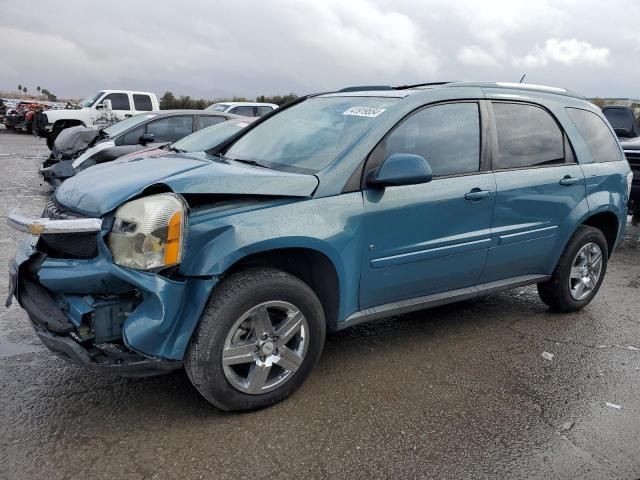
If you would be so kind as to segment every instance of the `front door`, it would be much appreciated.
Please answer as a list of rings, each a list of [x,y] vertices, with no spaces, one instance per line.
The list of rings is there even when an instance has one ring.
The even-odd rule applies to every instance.
[[[369,189],[364,190],[364,249],[360,289],[360,309],[470,286],[476,283],[482,272],[491,238],[490,228],[496,189],[493,173],[481,169],[480,107],[477,102],[470,101],[429,106],[413,114],[396,126],[371,155],[385,158],[394,153],[420,154],[431,164],[435,179],[426,184]],[[368,164],[377,162],[370,157]]]

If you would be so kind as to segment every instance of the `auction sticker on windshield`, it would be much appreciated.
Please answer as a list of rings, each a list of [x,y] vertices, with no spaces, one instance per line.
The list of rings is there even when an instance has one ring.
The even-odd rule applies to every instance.
[[[387,109],[382,108],[364,107],[352,107],[342,113],[345,115],[357,116],[366,117],[377,117]]]

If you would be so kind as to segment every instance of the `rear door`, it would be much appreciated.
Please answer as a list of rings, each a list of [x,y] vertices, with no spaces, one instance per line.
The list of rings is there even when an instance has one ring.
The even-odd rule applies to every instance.
[[[360,307],[365,308],[471,286],[476,283],[483,269],[490,240],[490,227],[495,197],[495,182],[492,173],[486,169],[483,152],[484,137],[481,133],[480,102],[466,101],[428,106],[410,115],[391,131],[372,153],[365,171],[369,171],[393,153],[417,154],[427,159],[434,173],[434,180],[425,184],[387,187],[383,189],[364,189],[363,239],[366,243],[362,261],[360,292]]]
[[[151,97],[147,94],[132,94],[133,105],[136,114],[142,112],[153,111],[153,105]]]
[[[586,212],[585,189],[585,179],[581,168],[577,163],[568,139],[557,120],[543,107],[528,103],[492,101],[492,162],[497,188],[497,196],[492,225],[492,245],[488,252],[487,265],[479,283],[484,283],[513,277],[551,274],[559,256],[575,228],[577,207],[582,201]]]

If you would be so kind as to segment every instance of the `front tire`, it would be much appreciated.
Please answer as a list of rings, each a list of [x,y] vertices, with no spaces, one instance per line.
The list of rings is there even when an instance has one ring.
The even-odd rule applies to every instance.
[[[583,225],[573,235],[561,256],[550,280],[543,283],[538,284],[538,292],[541,300],[549,306],[552,310],[560,312],[572,312],[583,308],[595,297],[602,283],[606,272],[609,254],[607,242],[603,234],[599,229]]]
[[[270,268],[251,268],[231,275],[217,286],[192,339],[185,358],[185,368],[192,383],[210,403],[223,410],[243,411],[267,407],[287,397],[301,385],[319,360],[325,340],[326,326],[322,305],[311,288],[298,278],[285,272]]]

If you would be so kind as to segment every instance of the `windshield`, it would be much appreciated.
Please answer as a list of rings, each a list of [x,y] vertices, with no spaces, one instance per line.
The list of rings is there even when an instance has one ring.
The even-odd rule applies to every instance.
[[[83,107],[91,107],[105,92],[101,91],[97,93],[92,97],[88,98],[82,101],[80,104]]]
[[[306,100],[278,113],[254,128],[232,145],[226,152],[225,156],[231,159],[250,161],[269,167],[298,172],[309,173],[320,171],[331,163],[350,145],[373,124],[384,111],[397,100],[393,98],[369,97],[314,97]]]
[[[138,125],[144,122],[149,119],[153,118],[157,116],[157,114],[153,114],[145,113],[130,117],[120,121],[104,129],[103,128],[103,133],[110,137],[114,137],[124,132],[129,129]]]
[[[183,138],[171,144],[171,147],[186,152],[200,152],[211,149],[219,144],[248,125],[249,122],[228,121],[205,128]]]
[[[209,106],[205,109],[211,111],[211,110],[215,111],[219,111],[222,112],[230,106],[229,104],[220,103],[216,103]]]

